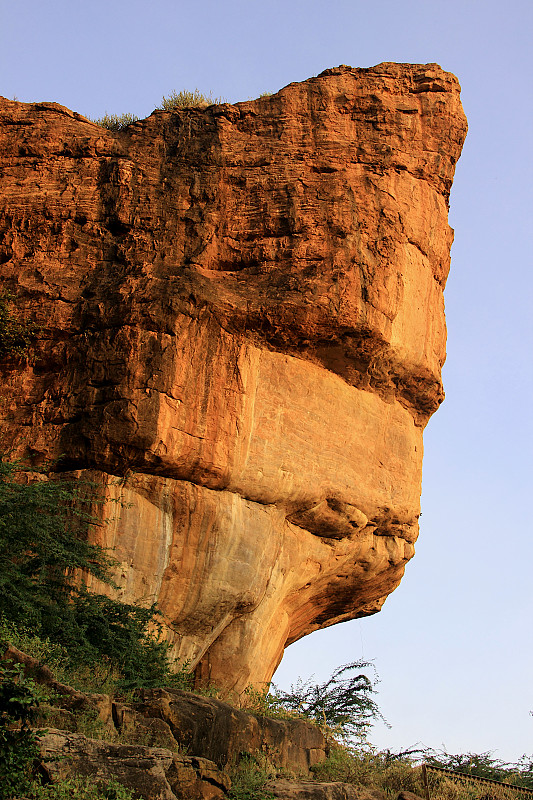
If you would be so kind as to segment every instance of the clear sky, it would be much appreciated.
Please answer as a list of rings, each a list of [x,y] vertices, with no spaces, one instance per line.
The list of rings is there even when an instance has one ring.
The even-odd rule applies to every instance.
[[[371,738],[378,747],[402,748],[419,743],[456,752],[493,750],[498,757],[512,761],[533,749],[533,603],[532,446],[532,244],[533,127],[532,78],[533,3],[529,0],[286,0],[204,0],[200,3],[175,0],[24,0],[0,0],[0,94],[23,101],[53,100],[89,116],[128,112],[144,117],[172,90],[195,89],[234,101],[249,99],[343,63],[362,68],[384,61],[436,63],[458,75],[470,128],[452,192],[450,219],[456,233],[446,297],[449,340],[444,376],[447,399],[426,430],[421,532],[415,558],[408,566],[404,581],[377,616],[320,631],[289,648],[274,680],[285,689],[300,676],[323,681],[336,666],[363,656],[374,660],[381,679],[378,701],[392,728],[375,727]]]

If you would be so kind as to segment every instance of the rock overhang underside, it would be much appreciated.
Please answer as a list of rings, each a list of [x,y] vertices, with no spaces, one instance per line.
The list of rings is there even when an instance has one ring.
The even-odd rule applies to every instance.
[[[40,327],[28,359],[3,360],[2,447],[40,464],[56,458],[56,470],[91,476],[105,501],[97,511],[109,523],[92,533],[103,546],[115,548],[121,597],[130,602],[156,600],[173,631],[174,653],[194,664],[199,683],[211,681],[231,690],[270,680],[286,645],[318,628],[377,612],[401,579],[418,534],[423,428],[444,397],[441,380],[446,335],[443,299],[453,235],[447,219],[449,191],[466,132],[457,79],[437,65],[383,64],[366,70],[342,66],[258,100],[170,112],[159,111],[119,132],[111,132],[56,104],[0,100],[1,280],[20,314]]]

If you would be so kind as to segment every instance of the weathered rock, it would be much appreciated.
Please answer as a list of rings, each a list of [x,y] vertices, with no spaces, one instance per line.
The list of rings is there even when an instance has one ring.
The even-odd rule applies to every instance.
[[[367,789],[350,784],[338,782],[321,783],[310,781],[294,782],[282,779],[276,779],[267,783],[265,789],[280,800],[387,800],[386,794],[378,790]]]
[[[273,767],[291,772],[296,775],[308,776],[310,768],[325,759],[327,744],[324,736],[316,724],[299,719],[289,719],[285,720],[253,715],[212,698],[205,698],[192,693],[167,689],[137,690],[139,701],[132,706],[135,721],[142,715],[148,718],[157,717],[168,725],[181,750],[207,758],[223,768],[238,762],[243,753],[259,754]],[[127,725],[129,710],[118,710],[118,723]]]
[[[327,742],[319,727],[310,721],[302,719],[278,719],[249,713],[218,700],[175,689],[136,689],[132,700],[127,703],[103,694],[85,694],[57,681],[50,669],[41,665],[37,660],[11,646],[3,654],[4,659],[24,664],[28,675],[58,692],[53,705],[42,706],[40,725],[49,727],[51,718],[53,726],[74,733],[87,733],[78,729],[78,723],[86,724],[88,711],[96,725],[107,730],[108,737],[120,740],[122,744],[165,748],[212,761],[221,769],[238,764],[243,755],[260,756],[269,767],[276,770],[285,770],[296,776],[309,777],[311,768],[326,758]]]
[[[88,738],[80,734],[50,729],[40,739],[40,749],[43,760],[43,768],[52,782],[71,777],[87,777],[104,783],[113,779],[118,781],[146,800],[212,800],[225,797],[230,786],[229,778],[211,762],[206,759],[178,754],[166,749],[132,745],[121,745]]]
[[[420,796],[408,791],[401,791],[398,795],[397,800],[424,800],[424,799],[420,797]]]
[[[3,285],[16,297],[16,309],[43,327],[30,359],[3,362],[2,445],[38,464],[61,455],[59,470],[77,470],[99,482],[106,502],[101,515],[111,522],[95,533],[103,545],[114,547],[123,564],[117,575],[125,601],[156,600],[173,628],[176,654],[191,661],[198,678],[240,692],[247,684],[269,681],[286,645],[320,627],[377,612],[401,579],[418,533],[423,427],[443,398],[440,371],[446,353],[443,299],[452,233],[447,222],[448,194],[466,130],[457,80],[436,65],[383,64],[362,71],[343,66],[254,102],[157,113],[115,134],[56,104],[0,101],[0,259]]]

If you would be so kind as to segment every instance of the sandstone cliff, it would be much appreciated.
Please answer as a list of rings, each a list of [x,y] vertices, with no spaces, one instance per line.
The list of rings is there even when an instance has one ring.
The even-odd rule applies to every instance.
[[[81,471],[100,483],[106,502],[101,512],[110,522],[95,533],[124,563],[117,575],[124,600],[156,600],[175,632],[175,652],[195,664],[198,678],[237,690],[270,678],[288,644],[318,628],[376,612],[401,579],[418,533],[423,427],[443,398],[440,374],[445,355],[444,293],[452,234],[447,222],[448,195],[466,130],[456,78],[435,66],[385,64],[369,69],[336,68],[257,101],[156,113],[115,134],[54,103],[23,104],[0,99],[0,261],[3,286],[16,298],[17,312],[42,326],[30,359],[3,361],[2,445],[38,464],[61,457],[57,469]]]

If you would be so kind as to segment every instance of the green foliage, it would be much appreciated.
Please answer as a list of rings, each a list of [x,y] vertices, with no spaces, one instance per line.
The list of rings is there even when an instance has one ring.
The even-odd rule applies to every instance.
[[[278,695],[270,692],[269,684],[260,689],[253,686],[248,686],[239,698],[239,707],[251,714],[281,719],[297,718],[302,716],[301,712],[286,708]]]
[[[363,741],[371,725],[377,718],[385,722],[373,697],[375,686],[363,670],[375,669],[370,662],[360,660],[337,668],[328,680],[321,684],[312,684],[310,680],[305,681],[299,680],[296,685],[292,685],[290,692],[276,690],[277,704],[288,711],[299,712],[302,716],[312,719],[335,736],[345,740],[355,739]],[[355,676],[347,674],[356,671]]]
[[[77,778],[63,780],[55,784],[44,785],[34,782],[24,797],[28,800],[133,800],[133,792],[114,780],[104,783],[95,783],[94,778]]]
[[[31,782],[31,771],[34,760],[38,755],[38,732],[31,729],[31,723],[35,720],[38,701],[38,693],[33,682],[25,678],[23,668],[19,665],[0,663],[0,800],[6,800],[26,791]]]
[[[37,335],[39,330],[38,326],[31,322],[20,320],[13,312],[15,298],[9,292],[0,293],[0,359],[10,355],[21,356],[26,353],[30,345]]]
[[[121,115],[109,114],[106,113],[103,117],[91,120],[102,127],[112,131],[121,131],[139,119],[135,114],[125,113]]]
[[[95,502],[95,487],[89,483],[59,477],[52,480],[35,480],[35,474],[20,464],[1,460],[0,465],[0,614],[4,619],[4,636],[9,632],[5,619],[20,632],[29,628],[57,662],[58,651],[52,653],[53,647],[62,647],[71,668],[104,672],[104,682],[114,673],[120,675],[119,682],[124,688],[160,686],[167,684],[184,685],[184,671],[174,678],[168,656],[168,643],[162,638],[163,627],[155,605],[144,607],[122,603],[105,595],[89,592],[77,576],[87,573],[113,586],[109,571],[115,562],[103,549],[87,540],[88,527],[96,522],[90,512]]]
[[[196,89],[193,91],[182,91],[178,92],[174,91],[168,96],[163,96],[160,106],[158,106],[158,110],[172,111],[187,108],[204,108],[210,105],[225,103],[225,99],[221,97],[214,99],[211,95],[205,96]]]
[[[492,752],[455,754],[430,749],[424,751],[424,759],[426,764],[477,777],[507,783],[521,787],[533,789],[533,756],[524,756],[516,763],[507,763],[492,757]]]
[[[262,759],[247,753],[242,753],[239,762],[230,770],[231,788],[228,797],[232,800],[274,800],[274,795],[265,789],[265,785],[270,776],[266,763]]]
[[[381,790],[396,798],[398,792],[402,790],[423,795],[423,786],[421,772],[405,753],[393,756],[387,751],[378,751],[368,745],[362,748],[355,748],[333,745],[327,759],[323,762],[312,767],[312,771],[317,779],[323,781],[340,781],[368,788]]]
[[[0,465],[0,611],[10,620],[23,620],[39,628],[50,614],[50,606],[61,604],[76,592],[71,582],[75,570],[83,570],[101,580],[110,582],[110,568],[114,562],[101,548],[88,542],[86,537],[89,526],[94,520],[90,512],[93,499],[88,493],[95,488],[89,484],[66,479],[48,480],[21,464],[1,459]]]
[[[489,754],[452,756],[425,749],[413,750],[396,753],[388,751],[379,751],[367,745],[353,748],[340,745],[332,745],[327,760],[311,768],[318,781],[341,781],[372,790],[379,790],[394,800],[400,791],[408,791],[420,796],[425,796],[421,766],[423,762],[484,778],[527,786],[513,775],[518,767],[522,778],[527,774],[532,759],[523,759],[516,765],[498,763],[500,771],[492,771],[493,760]],[[454,780],[447,775],[427,771],[432,800],[486,800],[490,798],[505,800],[515,800],[519,796],[508,788],[467,781]]]

